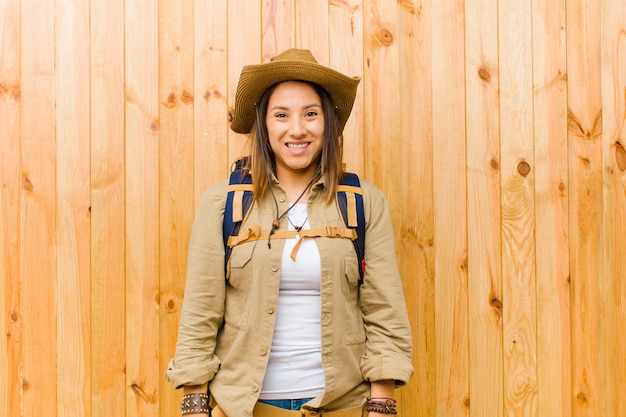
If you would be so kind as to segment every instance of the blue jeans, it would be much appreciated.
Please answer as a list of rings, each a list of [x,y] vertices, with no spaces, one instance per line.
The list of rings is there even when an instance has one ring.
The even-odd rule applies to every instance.
[[[297,399],[285,400],[262,400],[260,399],[257,401],[265,404],[276,407],[289,410],[300,410],[301,406],[312,399],[312,398]]]

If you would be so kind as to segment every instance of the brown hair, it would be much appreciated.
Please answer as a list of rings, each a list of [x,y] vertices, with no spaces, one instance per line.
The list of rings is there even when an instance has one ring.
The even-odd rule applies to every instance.
[[[321,194],[323,200],[330,203],[336,193],[338,184],[343,174],[342,156],[343,152],[343,144],[337,116],[335,112],[335,107],[329,94],[321,87],[315,83],[295,80],[310,85],[316,92],[320,98],[324,119],[323,145],[316,172],[316,181],[324,175],[325,181],[325,187]],[[275,157],[270,147],[267,128],[265,121],[269,100],[278,83],[272,86],[266,90],[256,105],[257,116],[247,142],[248,157],[244,165],[244,173],[251,173],[255,197],[262,197],[269,189],[269,175],[276,175],[276,164]]]

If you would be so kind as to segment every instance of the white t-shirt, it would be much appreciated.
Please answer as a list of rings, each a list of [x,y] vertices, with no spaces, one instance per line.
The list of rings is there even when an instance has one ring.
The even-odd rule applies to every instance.
[[[314,238],[304,239],[298,251],[295,263],[289,256],[297,239],[286,239],[281,266],[281,280],[276,322],[269,361],[260,396],[261,399],[294,399],[314,397],[324,392],[324,374],[321,360],[320,289],[321,272],[319,252]],[[295,230],[295,226],[310,230],[306,203],[301,203],[294,206],[288,213],[289,230]]]

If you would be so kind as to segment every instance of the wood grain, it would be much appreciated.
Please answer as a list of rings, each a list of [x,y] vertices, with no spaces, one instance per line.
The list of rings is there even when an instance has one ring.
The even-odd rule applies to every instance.
[[[295,3],[295,47],[305,49],[309,49],[316,58],[318,62],[324,65],[329,65],[329,4],[328,0],[310,0],[306,1],[300,1]]]
[[[432,84],[440,87],[432,90],[433,156],[434,250],[435,290],[435,347],[437,415],[467,415],[469,411],[468,346],[467,218],[466,187],[466,171],[464,65],[464,10],[462,1],[432,3]]]
[[[604,397],[602,375],[604,368],[605,347],[603,342],[605,329],[601,309],[602,304],[600,287],[602,252],[601,238],[602,230],[602,104],[600,76],[600,3],[573,0],[567,2],[568,127],[568,142],[569,216],[571,300],[571,332],[572,416],[578,417],[604,415]]]
[[[85,139],[90,137],[90,48],[89,1],[69,1],[57,6],[55,13],[55,82],[57,90],[64,93],[56,96],[55,114],[56,124],[56,230],[55,243],[57,262],[57,287],[56,312],[57,318],[57,395],[60,411],[59,416],[87,415],[91,407],[91,344],[90,251],[81,249],[82,242],[91,241],[90,226],[90,141]]]
[[[125,315],[125,212],[124,101],[124,21],[123,2],[118,0],[105,3],[92,0],[90,13],[91,17],[90,35],[91,43],[91,101],[100,105],[90,107],[91,125],[91,333],[91,390],[97,394],[92,396],[91,413],[94,417],[113,415],[122,415],[125,411],[126,356]]]
[[[0,142],[2,149],[0,153],[0,271],[0,313],[2,317],[0,323],[0,365],[0,415],[19,415],[21,394],[20,373],[21,336],[20,297],[21,281],[20,248],[21,226],[20,220],[21,170],[21,160],[20,156],[21,140],[20,130],[21,76],[20,48],[21,30],[20,5],[18,1],[0,1],[0,78]]]
[[[262,52],[262,62],[267,62],[280,53],[289,48],[295,47],[296,42],[295,38],[296,34],[295,32],[296,18],[295,19],[296,7],[300,10],[300,4],[308,4],[308,2],[300,2],[297,7],[295,0],[269,0],[261,4],[261,18],[262,42],[261,46]],[[316,19],[310,19],[311,21],[316,22]]]
[[[159,214],[159,192],[161,181],[159,173],[159,134],[160,130],[159,109],[159,21],[158,2],[125,1],[124,26],[124,68],[125,78],[124,137],[128,139],[124,142],[125,168],[124,182],[125,196],[125,261],[124,266],[125,286],[124,314],[125,330],[125,352],[126,361],[125,406],[126,416],[170,416],[180,402],[180,393],[174,392],[163,377],[174,341],[172,317],[162,311],[170,312],[171,292],[160,293],[160,280],[159,233],[161,229]],[[167,341],[160,337],[160,320],[165,322]],[[166,282],[169,287],[172,277],[168,277]]]
[[[399,66],[400,98],[400,136],[397,141],[392,139],[388,146],[393,148],[397,144],[402,143],[402,150],[400,175],[396,180],[400,182],[400,189],[407,191],[398,196],[390,196],[390,203],[401,208],[400,233],[397,237],[399,262],[413,334],[413,364],[415,372],[409,384],[398,392],[401,415],[408,415],[422,409],[422,415],[434,415],[436,400],[435,329],[434,236],[433,172],[432,168],[433,152],[433,139],[431,127],[432,111],[432,73],[431,26],[430,3],[400,2],[398,9]]]
[[[606,370],[601,388],[604,394],[604,416],[611,417],[626,415],[626,398],[623,394],[626,383],[626,288],[624,280],[626,276],[626,240],[623,235],[626,230],[626,120],[626,7],[617,0],[603,2],[601,16],[602,25],[601,44],[602,130],[603,214],[602,219],[603,240],[602,279],[600,283],[602,306],[602,320],[605,326],[604,341],[606,348],[602,364]]]
[[[345,134],[345,166],[384,190],[392,211],[397,249],[413,334],[415,376],[397,395],[402,416],[617,417],[626,414],[626,342],[624,229],[626,222],[626,0],[493,1],[347,0],[188,1],[134,0],[45,2],[0,0],[0,331],[0,415],[27,417],[51,414],[62,416],[178,416],[180,395],[163,377],[173,353],[184,286],[188,240],[196,207],[206,187],[226,177],[233,160],[242,154],[246,138],[229,130],[238,78],[243,65],[265,62],[288,47],[310,48],[318,60],[344,73],[363,77]]]
[[[159,94],[159,146],[158,150],[159,172],[159,279],[158,284],[160,300],[160,316],[159,347],[160,369],[166,369],[167,363],[174,354],[180,308],[185,280],[188,242],[195,209],[194,204],[193,168],[194,158],[193,136],[194,132],[193,114],[195,97],[193,87],[193,68],[194,48],[192,24],[193,20],[193,2],[172,2],[161,0],[158,8]],[[172,390],[165,390],[160,398],[162,406],[167,410],[175,410],[179,403]],[[151,288],[156,288],[155,281],[149,284]]]
[[[565,4],[561,2],[541,1],[532,3],[533,42],[534,118],[536,231],[537,329],[537,355],[538,415],[571,416],[570,363],[570,289],[569,280],[568,197],[567,186],[568,176],[566,48],[565,39]]]
[[[244,65],[258,64],[266,61],[270,58],[263,56],[260,50],[262,31],[260,26],[261,18],[261,2],[250,2],[237,1],[229,2],[227,27],[228,45],[227,63],[228,67],[228,100],[229,124],[234,110],[234,99],[239,76]],[[238,158],[242,156],[246,141],[246,135],[237,134],[229,129],[228,146],[228,159],[229,167]]]
[[[532,33],[530,4],[512,1],[498,2],[498,23],[508,30],[499,32],[500,104],[501,172],[503,313],[504,393],[505,415],[510,416],[537,416],[537,339],[536,304],[535,225],[535,200],[534,196],[535,174],[533,126],[533,98],[532,71]]]
[[[228,85],[228,73],[227,60],[228,52],[227,21],[227,11],[226,2],[219,0],[206,1],[196,0],[194,4],[194,89],[196,98],[194,102],[194,208],[197,207],[204,191],[208,186],[226,177],[229,172],[230,162],[227,158],[228,154],[228,136],[229,126],[227,97]]]
[[[21,165],[20,228],[20,308],[19,315],[22,337],[20,364],[21,414],[27,417],[43,415],[58,408],[57,340],[57,306],[61,299],[58,291],[57,246],[56,238],[57,224],[57,162],[55,105],[57,92],[55,78],[55,4],[26,0],[21,3],[21,86],[20,130],[21,134],[20,151]]]
[[[329,36],[332,40],[329,44],[329,61],[331,67],[349,76],[357,76],[363,78],[363,6],[362,1],[346,1],[330,0],[329,5],[328,30]],[[347,170],[364,176],[364,157],[365,153],[364,144],[364,130],[363,113],[364,109],[363,96],[363,81],[361,81],[350,117],[344,129],[343,136],[343,159]]]
[[[502,377],[503,369],[503,322],[502,318],[503,296],[501,239],[500,182],[501,172],[499,127],[499,77],[497,27],[491,23],[497,20],[498,2],[491,0],[465,3],[465,63],[467,163],[468,263],[469,365],[471,415],[504,416],[503,400],[504,390]]]

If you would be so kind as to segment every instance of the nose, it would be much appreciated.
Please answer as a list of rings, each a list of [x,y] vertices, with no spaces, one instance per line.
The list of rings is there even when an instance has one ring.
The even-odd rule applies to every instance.
[[[295,117],[297,118],[292,118],[291,121],[289,132],[292,137],[299,138],[306,136],[306,132],[305,121],[300,118]]]

